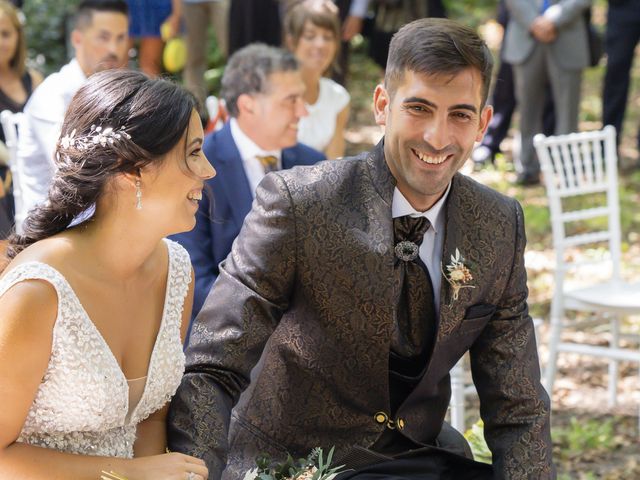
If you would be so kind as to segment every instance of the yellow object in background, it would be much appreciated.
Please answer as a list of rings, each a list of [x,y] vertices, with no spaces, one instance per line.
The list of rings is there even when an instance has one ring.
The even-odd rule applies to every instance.
[[[162,41],[167,42],[173,37],[175,33],[172,28],[170,23],[168,22],[164,22],[161,26],[160,30]]]
[[[163,64],[166,70],[171,73],[176,73],[182,70],[186,64],[187,50],[185,41],[179,37],[174,37],[166,42],[163,52]]]

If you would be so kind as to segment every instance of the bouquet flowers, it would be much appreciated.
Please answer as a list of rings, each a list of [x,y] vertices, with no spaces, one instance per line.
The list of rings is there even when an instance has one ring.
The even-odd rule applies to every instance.
[[[268,455],[262,455],[256,458],[256,469],[252,470],[245,475],[244,480],[331,480],[341,470],[343,466],[331,466],[334,450],[333,446],[325,457],[322,449],[318,447],[313,449],[307,457],[295,460],[290,454],[283,463],[273,463],[271,459]]]

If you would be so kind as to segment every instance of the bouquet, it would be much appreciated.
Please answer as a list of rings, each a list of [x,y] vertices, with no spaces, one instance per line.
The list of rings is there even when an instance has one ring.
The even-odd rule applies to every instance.
[[[256,468],[247,473],[244,480],[331,480],[345,466],[331,466],[334,450],[333,446],[325,458],[322,448],[317,447],[313,449],[307,457],[294,460],[292,456],[288,455],[286,460],[282,464],[274,463],[268,455],[262,455],[256,458]]]

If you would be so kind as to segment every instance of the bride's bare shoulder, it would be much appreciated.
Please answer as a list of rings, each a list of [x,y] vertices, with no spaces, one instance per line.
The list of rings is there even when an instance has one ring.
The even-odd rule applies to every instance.
[[[75,249],[74,246],[76,239],[72,236],[66,235],[63,233],[39,241],[29,246],[23,250],[10,262],[2,273],[3,276],[16,267],[21,264],[31,262],[39,262],[47,264],[58,270],[63,269],[73,257]]]

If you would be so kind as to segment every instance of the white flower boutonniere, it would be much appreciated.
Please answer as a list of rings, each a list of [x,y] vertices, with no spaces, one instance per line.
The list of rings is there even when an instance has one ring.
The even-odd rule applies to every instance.
[[[475,286],[468,283],[474,279],[468,267],[464,263],[464,259],[456,247],[455,254],[451,256],[451,262],[445,267],[447,271],[442,271],[443,275],[452,288],[453,293],[452,300],[455,301],[458,299],[460,289],[465,288],[475,288]]]

